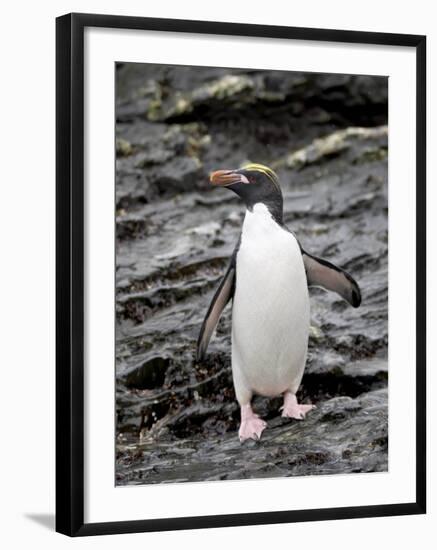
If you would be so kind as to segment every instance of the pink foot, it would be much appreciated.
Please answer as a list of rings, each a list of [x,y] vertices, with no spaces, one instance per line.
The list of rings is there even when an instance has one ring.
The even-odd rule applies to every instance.
[[[284,395],[284,403],[282,409],[282,417],[292,418],[300,420],[305,419],[306,413],[315,408],[315,405],[298,404],[296,396],[290,392],[286,392]]]
[[[241,423],[239,431],[239,436],[240,442],[250,439],[259,440],[263,431],[267,426],[266,422],[253,412],[250,404],[241,406]]]

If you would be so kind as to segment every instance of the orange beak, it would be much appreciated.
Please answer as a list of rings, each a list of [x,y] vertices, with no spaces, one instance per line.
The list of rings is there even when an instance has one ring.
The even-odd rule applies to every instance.
[[[228,186],[237,183],[249,183],[248,179],[242,174],[240,174],[231,170],[218,170],[211,173],[210,177],[210,181],[212,185],[221,186]]]

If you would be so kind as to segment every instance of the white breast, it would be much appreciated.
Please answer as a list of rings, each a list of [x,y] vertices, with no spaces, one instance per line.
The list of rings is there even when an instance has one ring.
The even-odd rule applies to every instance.
[[[272,218],[266,206],[262,204],[256,204],[252,212],[247,211],[243,226],[241,243],[237,256],[236,288],[233,302],[232,337],[232,365],[237,396],[239,392],[238,384],[245,384],[251,391],[264,395],[277,395],[288,389],[297,390],[302,376],[306,358],[309,326],[309,302],[306,277],[300,248],[294,236],[279,226]]]

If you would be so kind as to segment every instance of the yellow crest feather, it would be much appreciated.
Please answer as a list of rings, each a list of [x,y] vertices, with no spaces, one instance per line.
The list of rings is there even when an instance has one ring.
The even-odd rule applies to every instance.
[[[261,164],[255,163],[249,163],[241,167],[245,170],[255,171],[260,172],[267,176],[278,189],[279,189],[279,182],[277,174],[270,168],[267,166]]]

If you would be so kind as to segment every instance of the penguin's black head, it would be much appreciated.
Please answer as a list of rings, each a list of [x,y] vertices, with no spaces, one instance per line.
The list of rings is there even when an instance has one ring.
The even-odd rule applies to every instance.
[[[212,173],[209,179],[213,185],[226,187],[230,189],[240,196],[250,211],[256,203],[261,203],[265,204],[274,218],[280,223],[282,223],[283,202],[282,194],[276,173],[268,167],[260,164],[249,164],[240,169],[234,170],[219,170]]]

